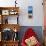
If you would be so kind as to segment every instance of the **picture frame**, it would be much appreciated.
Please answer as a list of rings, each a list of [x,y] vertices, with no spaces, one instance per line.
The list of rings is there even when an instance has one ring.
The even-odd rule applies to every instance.
[[[9,15],[9,10],[2,10],[2,15]]]
[[[31,18],[32,18],[33,14],[33,7],[32,6],[28,6],[28,17]]]

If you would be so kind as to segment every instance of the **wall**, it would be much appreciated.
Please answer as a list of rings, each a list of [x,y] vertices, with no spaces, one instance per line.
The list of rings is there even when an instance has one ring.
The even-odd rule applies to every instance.
[[[24,26],[42,26],[43,25],[43,6],[42,6],[42,0],[35,0],[35,1],[34,0],[27,0],[27,1],[25,1],[23,0],[23,2],[25,2],[25,3],[21,3],[21,6],[22,8],[21,8],[22,10],[20,11],[20,18],[22,19],[20,20],[20,24]],[[28,18],[28,13],[27,12],[28,11],[28,7],[29,5],[33,7],[33,16],[32,19],[30,19]],[[22,18],[21,16],[23,16]],[[22,0],[21,0],[22,1]],[[23,4],[23,5],[22,5]]]
[[[19,9],[23,9],[20,11],[20,18],[21,18],[20,23],[22,26],[43,26],[43,6],[42,5],[43,0],[35,0],[34,2],[33,0],[27,0],[27,1],[25,1],[23,0],[23,2],[21,3],[21,6],[22,8]],[[30,19],[28,18],[28,14],[27,11],[28,11],[28,7],[29,5],[33,7],[33,17]],[[25,3],[22,3],[25,2]],[[21,1],[22,1],[22,0]],[[23,5],[22,4],[23,4]],[[21,17],[22,16],[22,17]]]
[[[36,1],[32,0],[17,0],[18,4],[17,6],[21,7],[20,8],[20,12],[19,16],[20,14],[19,19],[19,24],[22,26],[43,26],[43,10],[42,1],[44,0],[34,0]],[[10,7],[8,6],[14,6],[15,5],[14,1],[16,0],[12,1],[14,0],[8,0],[10,1],[6,0],[0,0],[0,6],[5,7],[3,6],[8,7],[6,6]],[[30,20],[28,17],[28,7],[29,5],[33,7],[33,16]]]

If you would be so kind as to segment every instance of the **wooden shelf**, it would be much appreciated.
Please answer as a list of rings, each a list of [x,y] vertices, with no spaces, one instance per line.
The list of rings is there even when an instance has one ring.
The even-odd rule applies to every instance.
[[[5,17],[9,16],[7,17],[12,16],[17,16],[17,23],[18,25],[18,21],[19,11],[19,7],[0,7],[0,11],[1,19],[1,24],[3,24],[3,22],[5,22],[6,24],[6,21],[4,21],[2,21],[6,18]],[[8,20],[7,18],[7,24],[8,24]],[[17,12],[16,15],[14,12]],[[13,13],[14,14],[10,13],[11,12],[13,12]]]
[[[18,32],[20,30],[20,26],[18,24],[14,25],[16,24],[2,24],[0,25],[1,27],[1,31],[6,28],[9,28],[13,30],[14,32],[14,29],[17,29]]]
[[[4,42],[5,41],[1,42],[1,44],[0,45],[5,46],[18,46],[18,43],[20,42],[16,41],[6,41]]]
[[[19,7],[0,7],[0,10],[10,10],[8,11],[14,10],[18,12],[19,11]]]
[[[19,7],[0,7],[0,18],[1,18],[1,24],[0,24],[0,32],[3,33],[3,31],[4,29],[8,28],[8,29],[11,29],[12,31],[14,31],[15,34],[15,29],[18,30],[16,32],[18,32],[20,30],[20,25],[18,24],[18,16],[19,16]],[[13,39],[9,40],[9,41],[5,41],[2,39],[3,37],[1,37],[0,46],[18,46],[18,42],[20,42],[18,40],[17,41],[13,41]],[[8,24],[8,22],[5,20],[5,17],[7,17],[7,16],[17,16],[17,24]],[[4,14],[6,11],[5,10],[8,10],[7,12],[8,12],[9,14]],[[4,10],[5,12],[2,14],[2,10]],[[10,14],[10,12],[13,12],[14,14]],[[4,22],[5,22],[5,23],[3,23],[3,20],[5,20]],[[15,14],[15,12],[18,12]],[[2,36],[2,34],[1,35]],[[5,21],[6,21],[6,22]],[[7,22],[7,23],[6,23]],[[17,37],[17,36],[16,37]],[[14,38],[14,37],[13,38]]]
[[[19,42],[19,40],[14,41],[10,40],[11,41],[2,41],[6,43],[11,42],[9,43],[15,42]]]

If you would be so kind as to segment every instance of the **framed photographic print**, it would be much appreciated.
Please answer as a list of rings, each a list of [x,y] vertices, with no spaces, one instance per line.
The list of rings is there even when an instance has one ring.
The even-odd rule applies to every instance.
[[[28,6],[28,17],[31,18],[32,18],[33,14],[33,7],[32,6]]]
[[[9,15],[9,10],[2,10],[2,15]]]

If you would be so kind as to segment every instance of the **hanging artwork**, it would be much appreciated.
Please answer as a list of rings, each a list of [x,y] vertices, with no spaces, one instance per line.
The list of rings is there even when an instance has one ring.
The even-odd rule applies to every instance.
[[[2,15],[9,15],[9,10],[2,10]]]
[[[28,17],[31,18],[32,18],[33,14],[33,7],[32,6],[28,6]]]

